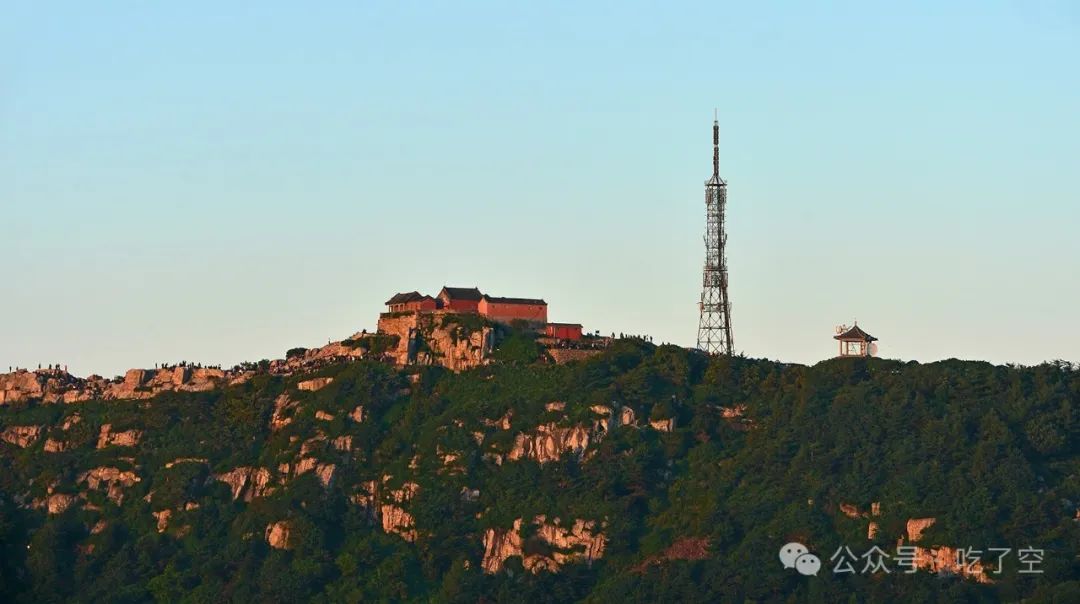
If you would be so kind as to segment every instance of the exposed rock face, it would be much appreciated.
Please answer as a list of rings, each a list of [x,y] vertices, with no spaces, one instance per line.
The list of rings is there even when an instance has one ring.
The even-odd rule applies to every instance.
[[[364,418],[364,410],[362,405],[358,405],[352,411],[349,416],[355,423],[362,423]]]
[[[460,453],[455,452],[443,453],[440,458],[442,463],[444,467],[450,466],[456,463],[460,457]]]
[[[129,369],[120,383],[109,384],[100,397],[107,400],[122,399],[148,399],[163,391],[185,391],[194,392],[211,390],[218,387],[224,381],[228,382],[226,372],[220,369],[184,366],[157,369]]]
[[[374,524],[379,519],[379,507],[378,503],[379,489],[379,484],[376,480],[365,481],[360,483],[358,491],[353,495],[353,501],[363,509],[365,510],[369,521]]]
[[[133,399],[147,399],[166,391],[202,391],[214,389],[225,383],[232,383],[252,372],[234,373],[212,368],[180,366],[161,369],[129,369],[122,378],[108,380],[96,375],[85,378],[79,378],[57,369],[31,371],[21,370],[6,374],[0,374],[0,404],[28,400],[39,400],[46,403],[73,403],[95,399],[108,400]]]
[[[42,504],[50,515],[54,515],[62,513],[68,509],[77,499],[76,495],[58,493],[49,495]]]
[[[324,411],[318,410],[315,414],[315,419],[322,421],[333,421],[334,415]]]
[[[910,542],[917,542],[922,538],[923,532],[936,522],[936,518],[921,518],[919,519],[908,519],[906,526],[906,530],[909,543]]]
[[[383,504],[380,509],[383,532],[396,534],[405,540],[413,543],[417,537],[413,516],[402,508],[398,506],[390,504]]]
[[[523,556],[523,550],[522,539],[520,535],[521,519],[517,519],[514,523],[512,530],[502,531],[492,528],[486,530],[483,540],[484,548],[484,554],[481,565],[484,571],[488,573],[495,573],[502,569],[504,561],[513,556]]]
[[[607,432],[618,426],[618,418],[613,409],[604,405],[593,405],[590,409],[596,415],[600,417],[594,421],[593,426],[595,432],[602,434]]]
[[[486,426],[493,427],[503,430],[510,430],[511,422],[513,415],[513,410],[509,409],[499,420],[492,420],[484,419],[483,422]]]
[[[746,404],[741,404],[731,407],[725,407],[721,408],[721,414],[723,418],[730,419],[740,418],[744,416],[746,408]]]
[[[134,472],[121,470],[117,468],[104,466],[89,470],[79,476],[77,482],[85,482],[90,490],[98,490],[105,487],[108,498],[118,505],[122,503],[124,493],[122,489],[130,487],[141,480]]]
[[[303,442],[299,454],[301,458],[307,457],[317,451],[319,451],[325,448],[326,438],[325,434],[321,431],[318,431],[315,435]]]
[[[44,442],[44,452],[55,453],[66,451],[68,445],[63,441],[50,438]]]
[[[308,472],[314,471],[320,482],[324,488],[329,489],[332,484],[336,469],[336,465],[331,463],[320,463],[315,457],[303,457],[295,464],[295,477]],[[281,469],[287,474],[288,464],[284,464]]]
[[[302,391],[317,391],[332,383],[333,379],[332,377],[320,377],[302,381],[297,384],[297,388]]]
[[[870,522],[868,526],[867,537],[869,541],[875,539],[879,531],[879,526],[877,522]]]
[[[110,446],[135,446],[141,437],[142,433],[140,430],[129,430],[118,432],[111,432],[111,424],[105,424],[101,426],[96,448],[101,449]]]
[[[291,415],[299,403],[291,400],[287,394],[282,394],[275,399],[274,408],[270,422],[270,427],[272,431],[276,431],[288,425],[292,420]]]
[[[848,503],[840,503],[839,508],[841,513],[850,518],[855,519],[860,517],[865,518],[872,516],[880,516],[880,502],[873,502],[869,512],[860,511],[856,505]]]
[[[619,421],[620,425],[635,426],[636,424],[636,416],[634,410],[629,407],[622,407],[620,410]]]
[[[540,463],[556,461],[566,452],[572,452],[582,457],[590,442],[590,431],[583,426],[560,427],[553,423],[539,425],[534,434],[519,433],[515,439],[514,445],[507,458],[511,460],[518,460],[524,458],[532,459]]]
[[[291,524],[287,521],[278,521],[268,525],[265,532],[265,539],[270,546],[276,549],[291,549],[289,542],[291,531]]]
[[[45,381],[39,378],[37,373],[21,370],[13,373],[0,375],[0,403],[6,403],[35,398],[43,398]]]
[[[593,405],[590,409],[596,418],[591,425],[559,426],[555,421],[540,425],[531,433],[520,433],[516,435],[514,444],[506,458],[512,461],[527,458],[542,463],[558,460],[566,451],[578,455],[579,459],[586,459],[587,449],[591,443],[599,442],[609,432],[624,423],[634,424],[634,411],[626,406],[618,410],[604,405]],[[484,420],[485,425],[509,430],[512,411],[508,411],[499,421]],[[566,405],[553,407],[548,403],[549,411],[562,410]],[[486,456],[498,456],[494,452]],[[478,443],[483,441],[481,433]],[[496,461],[501,464],[501,456]]]
[[[168,523],[172,513],[169,509],[153,512],[152,513],[157,522],[157,531],[162,534],[168,527]]]
[[[336,450],[346,452],[351,451],[352,447],[352,441],[353,437],[350,435],[344,435],[334,439],[331,444]]]
[[[658,431],[669,432],[673,431],[675,428],[675,417],[670,418],[649,420],[650,426]]]
[[[565,564],[580,561],[590,562],[602,557],[606,541],[604,535],[595,529],[595,522],[577,519],[570,528],[564,528],[558,518],[548,523],[544,515],[534,517],[532,524],[536,526],[535,536],[531,538],[543,546],[537,549],[551,553],[526,553],[521,532],[523,521],[519,517],[508,532],[489,528],[484,535],[484,555],[481,566],[488,574],[500,571],[506,559],[513,556],[522,556],[525,569],[536,574],[542,570],[556,572]]]
[[[455,313],[401,313],[380,317],[378,324],[378,333],[397,338],[397,347],[387,352],[397,365],[441,365],[456,372],[488,363],[493,350],[495,333],[492,327],[486,325],[470,332],[463,326],[464,320],[455,320]]]
[[[232,500],[237,500],[242,497],[245,502],[249,502],[256,497],[260,497],[273,493],[272,474],[268,469],[255,467],[241,466],[223,474],[215,475],[215,479],[227,483],[232,493]]]
[[[43,426],[11,426],[0,432],[0,439],[11,444],[21,448],[25,448],[37,441],[43,429]]]
[[[387,500],[378,507],[383,531],[389,534],[396,534],[410,542],[414,542],[418,535],[415,525],[414,517],[399,505],[409,502],[419,492],[419,485],[414,482],[405,482],[400,489],[392,489],[387,492]],[[389,479],[388,475],[384,477],[384,482]],[[373,495],[377,499],[377,493]]]
[[[75,377],[65,370],[49,369],[30,371],[23,369],[0,375],[0,404],[32,400],[37,400],[47,403],[72,403],[91,400],[149,399],[162,392],[175,391],[198,392],[246,382],[260,372],[282,375],[314,370],[332,363],[365,357],[366,349],[336,341],[324,347],[311,349],[298,356],[271,361],[268,367],[239,367],[229,370],[188,365],[148,369],[136,368],[128,370],[123,377],[111,380],[95,375],[84,378]],[[301,389],[317,389],[330,383],[331,378],[315,378],[302,383]],[[376,334],[355,334],[350,340],[355,341],[373,338]]]
[[[169,469],[179,464],[188,463],[195,463],[204,464],[208,461],[206,458],[182,457],[183,458],[178,458],[164,464],[165,469]]]
[[[80,380],[65,371],[54,369],[31,371],[21,369],[14,372],[0,375],[0,404],[29,400],[40,400],[47,403],[66,402],[70,400],[86,400],[94,392],[100,391],[105,384],[103,380],[89,384],[87,380]],[[82,388],[88,391],[80,398],[76,395],[67,396],[75,388]]]

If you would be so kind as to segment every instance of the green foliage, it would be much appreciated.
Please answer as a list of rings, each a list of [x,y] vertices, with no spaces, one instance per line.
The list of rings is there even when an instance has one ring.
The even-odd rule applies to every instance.
[[[500,339],[499,345],[494,352],[493,356],[495,360],[504,363],[522,365],[534,363],[542,358],[543,349],[536,341],[537,337],[536,333],[528,329],[518,329],[510,328]]]
[[[398,335],[382,334],[377,333],[369,335],[365,338],[358,340],[357,345],[368,353],[377,356],[394,349],[397,347],[400,339]]]
[[[566,366],[538,363],[540,349],[527,328],[500,333],[499,363],[456,374],[434,366],[397,370],[372,361],[335,364],[304,376],[262,376],[216,392],[166,392],[149,401],[92,401],[71,405],[17,404],[0,408],[0,427],[42,425],[46,436],[67,443],[65,452],[44,453],[41,439],[25,450],[0,442],[0,601],[249,602],[701,601],[1072,601],[1078,594],[1080,525],[1072,520],[1080,503],[1080,371],[1065,362],[1013,368],[952,360],[924,365],[876,359],[835,359],[809,367],[753,359],[717,357],[636,340],[619,340],[600,356]],[[804,542],[825,559],[842,544],[866,551],[866,521],[838,513],[840,502],[866,509],[881,501],[879,543],[888,551],[913,517],[937,517],[924,540],[928,544],[1046,548],[1044,574],[1024,576],[1009,568],[990,585],[928,575],[834,576],[827,565],[819,577],[807,578],[783,571],[775,557],[779,546],[790,539]],[[511,557],[496,575],[480,571],[485,530],[502,531],[536,516],[597,521],[607,539],[602,560],[565,565],[558,574],[526,572],[520,557]],[[513,446],[540,428],[588,428],[590,445],[546,464],[508,457]],[[372,482],[384,504],[409,482],[418,485],[415,497],[397,503],[415,519],[416,543],[383,532],[372,511],[356,502]],[[243,467],[267,469],[273,490],[246,502],[214,476]],[[131,470],[140,480],[111,497],[107,487],[90,490],[83,473],[101,467]],[[99,428],[143,430],[137,446],[95,449]],[[707,540],[705,560],[671,560],[670,548],[685,537]],[[288,521],[291,550],[273,550],[263,537],[269,523]],[[50,493],[82,496],[67,512],[51,515],[35,505]],[[334,465],[333,480],[325,486],[313,472],[294,474],[300,459]],[[552,548],[525,522],[525,554],[552,554]],[[636,418],[635,425],[606,425],[599,405]],[[332,376],[330,384],[314,392],[298,391],[298,381]],[[649,420],[675,418],[674,432],[648,428]],[[276,403],[284,402],[286,423],[270,429]],[[162,533],[153,513],[171,511]],[[350,418],[361,407],[363,422]]]

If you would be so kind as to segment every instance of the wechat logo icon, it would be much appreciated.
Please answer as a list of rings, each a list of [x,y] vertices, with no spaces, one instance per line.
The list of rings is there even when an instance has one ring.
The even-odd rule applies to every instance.
[[[817,556],[809,552],[808,548],[802,544],[797,542],[789,542],[780,549],[779,557],[785,569],[789,569],[794,568],[796,571],[805,576],[817,575],[821,567],[821,561]]]

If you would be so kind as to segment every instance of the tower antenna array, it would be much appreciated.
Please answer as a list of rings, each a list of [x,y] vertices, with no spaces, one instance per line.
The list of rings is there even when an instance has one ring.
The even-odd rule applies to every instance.
[[[706,228],[704,239],[706,254],[703,272],[703,287],[699,306],[700,314],[697,341],[697,347],[707,353],[730,355],[734,352],[731,321],[731,306],[728,294],[728,275],[725,250],[727,236],[725,230],[725,209],[727,197],[727,184],[719,175],[719,123],[714,117],[713,132],[713,172],[711,178],[705,182]]]

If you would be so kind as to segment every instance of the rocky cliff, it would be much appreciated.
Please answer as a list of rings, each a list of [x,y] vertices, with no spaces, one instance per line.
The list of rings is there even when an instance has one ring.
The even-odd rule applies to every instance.
[[[393,337],[398,344],[388,352],[397,365],[440,365],[457,372],[489,363],[495,344],[495,326],[477,315],[448,313],[408,313],[388,313],[380,317],[378,324],[378,332]]]
[[[523,519],[515,520],[512,527],[506,530],[488,529],[484,536],[484,555],[480,565],[486,573],[495,573],[502,570],[505,561],[513,556],[521,557],[524,568],[536,574],[541,571],[558,572],[565,564],[583,561],[589,563],[602,557],[606,541],[604,535],[598,530],[595,522],[581,519],[574,520],[568,527],[563,526],[559,518],[554,518],[549,522],[545,516],[539,515],[532,519],[528,538],[523,536]]]
[[[27,401],[40,401],[46,403],[73,403],[94,400],[146,400],[165,392],[203,392],[241,384],[260,374],[284,376],[313,371],[332,364],[369,358],[380,359],[388,358],[384,348],[394,343],[394,339],[361,332],[345,340],[310,349],[296,349],[285,359],[239,365],[229,369],[212,368],[186,364],[152,369],[133,368],[117,378],[109,379],[94,375],[83,379],[60,369],[19,370],[0,375],[0,404]],[[315,390],[329,383],[328,378],[315,378],[299,385],[300,390]]]

